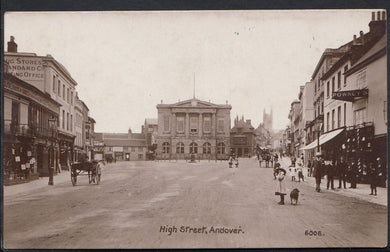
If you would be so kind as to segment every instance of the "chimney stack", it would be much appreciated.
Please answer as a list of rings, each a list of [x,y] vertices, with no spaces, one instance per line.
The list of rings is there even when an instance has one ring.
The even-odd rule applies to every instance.
[[[375,12],[372,12],[372,20],[370,21],[375,21]]]
[[[10,40],[7,44],[8,48],[7,46],[7,51],[10,52],[17,53],[17,45],[14,40],[15,40],[14,36],[10,36]]]
[[[363,31],[360,31],[360,41],[363,46],[365,43],[364,35]]]
[[[380,16],[381,12],[379,10],[377,13],[377,19],[378,21],[381,20]]]
[[[384,11],[382,11],[382,20],[386,20],[386,12]]]
[[[356,45],[357,43],[357,36],[355,35],[353,35],[353,45]]]

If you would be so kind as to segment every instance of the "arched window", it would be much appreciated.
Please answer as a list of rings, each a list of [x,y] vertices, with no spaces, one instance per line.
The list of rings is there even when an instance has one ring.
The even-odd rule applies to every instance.
[[[211,152],[211,144],[207,142],[203,144],[203,154],[210,154]]]
[[[190,153],[195,154],[199,153],[198,152],[198,144],[193,142],[189,145],[190,147]]]
[[[177,142],[176,149],[176,153],[181,154],[179,153],[184,153],[184,143],[180,142],[178,144]]]
[[[225,154],[225,144],[223,142],[219,142],[221,143],[218,143],[217,148],[217,153],[220,154]]]
[[[170,153],[170,144],[168,142],[164,142],[162,145],[162,153]]]

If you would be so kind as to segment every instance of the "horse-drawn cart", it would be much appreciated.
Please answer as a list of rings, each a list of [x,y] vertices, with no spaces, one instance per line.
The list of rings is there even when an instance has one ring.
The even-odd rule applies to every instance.
[[[77,183],[77,177],[81,175],[89,176],[88,177],[89,184],[93,183],[98,184],[99,184],[101,176],[101,169],[98,161],[94,161],[90,162],[91,161],[86,161],[84,162],[76,162],[72,164],[71,169],[71,182],[74,187]]]

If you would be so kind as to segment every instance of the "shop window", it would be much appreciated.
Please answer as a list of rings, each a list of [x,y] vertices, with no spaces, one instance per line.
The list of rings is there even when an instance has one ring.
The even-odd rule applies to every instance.
[[[198,152],[198,144],[193,142],[194,143],[192,143],[188,146],[190,146],[190,153],[195,154],[199,153]]]
[[[19,124],[20,116],[20,104],[18,102],[12,101],[12,123],[13,125],[17,125]]]
[[[203,144],[203,154],[210,154],[211,152],[211,144],[207,142]]]
[[[177,142],[176,149],[176,153],[180,154],[184,153],[184,143],[180,142],[178,144]]]
[[[162,153],[170,153],[170,144],[168,142],[164,142],[162,145]]]

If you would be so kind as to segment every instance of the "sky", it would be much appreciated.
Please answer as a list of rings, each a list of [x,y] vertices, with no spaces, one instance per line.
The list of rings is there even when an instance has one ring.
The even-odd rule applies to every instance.
[[[322,54],[326,48],[337,48],[352,40],[354,33],[358,36],[360,31],[368,33],[372,10],[238,10],[234,11],[167,11],[95,12],[7,12],[4,17],[4,44],[8,42],[11,35],[15,37],[19,52],[31,52],[41,56],[50,54],[67,69],[78,84],[76,88],[80,99],[86,103],[90,110],[90,116],[96,120],[95,132],[126,132],[130,128],[135,132],[140,132],[146,118],[157,118],[156,104],[162,103],[169,104],[191,99],[195,93],[196,98],[218,104],[232,104],[231,116],[232,120],[238,115],[250,120],[255,128],[262,122],[264,108],[268,112],[273,108],[273,129],[283,129],[289,124],[288,115],[292,101],[298,99],[299,87],[309,81]]]

